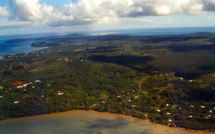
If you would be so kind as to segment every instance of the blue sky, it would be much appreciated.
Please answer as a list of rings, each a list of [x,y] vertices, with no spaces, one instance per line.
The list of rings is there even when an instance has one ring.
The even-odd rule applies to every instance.
[[[0,35],[33,33],[66,32],[100,31],[116,29],[148,28],[165,27],[195,27],[214,26],[215,22],[215,0],[0,0]]]

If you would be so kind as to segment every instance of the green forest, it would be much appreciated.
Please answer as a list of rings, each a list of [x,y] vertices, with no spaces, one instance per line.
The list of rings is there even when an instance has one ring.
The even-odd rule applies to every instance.
[[[30,39],[38,41],[32,44],[33,47],[46,47],[45,49],[28,53],[24,53],[4,56],[0,58],[0,120],[4,120],[10,118],[14,118],[59,112],[73,110],[95,110],[95,111],[116,113],[133,116],[142,119],[148,119],[152,122],[167,125],[171,127],[180,127],[197,130],[202,130],[215,131],[215,34],[209,33],[193,33],[195,34],[173,35],[114,35],[92,36],[64,36],[57,38],[52,38]]]

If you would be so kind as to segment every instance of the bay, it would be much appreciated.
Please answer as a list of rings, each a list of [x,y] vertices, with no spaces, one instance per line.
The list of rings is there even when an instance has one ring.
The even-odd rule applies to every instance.
[[[0,133],[3,134],[205,134],[201,131],[192,131],[180,128],[172,128],[162,125],[152,123],[146,120],[137,119],[132,117],[116,114],[96,112],[94,111],[85,111],[77,110],[75,111],[71,111],[59,113],[55,113],[46,115],[40,115],[31,117],[27,117],[15,119],[9,119],[4,121],[0,121]]]
[[[45,49],[41,47],[37,48],[39,47],[33,47],[30,45],[36,41],[12,41],[8,42],[8,40],[0,40],[0,56],[15,54],[20,53],[26,53],[38,50]]]

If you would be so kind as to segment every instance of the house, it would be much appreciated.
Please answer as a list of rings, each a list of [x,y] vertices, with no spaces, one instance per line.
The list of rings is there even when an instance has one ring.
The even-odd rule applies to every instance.
[[[135,99],[138,99],[139,97],[140,96],[135,96]]]
[[[200,107],[204,109],[205,107],[206,106],[202,106]]]
[[[162,110],[157,109],[157,112],[160,112]]]
[[[35,83],[40,83],[41,81],[40,80],[36,80]]]
[[[189,118],[192,118],[194,116],[190,115],[189,114]]]
[[[137,105],[132,105],[132,107],[137,107]]]
[[[30,84],[26,83],[22,85],[24,86],[22,87],[26,87]]]
[[[165,114],[169,115],[172,114],[168,112]]]
[[[60,91],[59,90],[57,94],[60,96],[65,94],[63,93],[65,92]]]
[[[24,82],[22,81],[15,81],[17,82],[12,82],[11,85],[12,86],[20,85]]]
[[[18,101],[14,101],[14,104],[18,104],[20,102]]]
[[[167,121],[172,122],[172,120],[170,119]]]
[[[23,86],[17,86],[18,89],[23,88]]]

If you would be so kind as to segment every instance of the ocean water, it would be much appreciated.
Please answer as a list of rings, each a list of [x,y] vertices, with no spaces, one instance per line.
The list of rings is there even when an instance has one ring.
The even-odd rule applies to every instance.
[[[113,114],[107,113],[103,113],[92,111],[70,111],[68,112],[56,113],[52,114],[29,117],[16,119],[11,119],[3,121],[0,121],[0,133],[3,134],[204,134],[203,132],[197,131],[190,131],[183,129],[175,128],[171,128],[166,126],[153,123],[149,122],[150,121],[142,120],[122,115]],[[213,132],[209,134],[214,134]]]
[[[25,53],[34,51],[39,50],[44,48],[32,47],[31,48],[31,44],[35,42],[33,41],[24,41],[10,42],[6,42],[9,40],[0,40],[0,56],[15,54],[20,53]]]
[[[183,27],[185,28],[182,27],[178,28],[152,28],[142,29],[126,30],[119,30],[113,31],[113,34],[132,35],[156,35],[173,34],[190,34],[200,32],[204,32],[215,33],[215,27]]]
[[[125,35],[154,35],[173,34],[188,34],[200,32],[206,32],[215,33],[215,27],[188,27],[184,28],[155,28],[135,29],[115,30],[104,31],[86,32],[76,32],[76,34],[98,35],[116,34]],[[1,36],[0,37],[0,56],[9,55],[11,54],[24,53],[39,50],[44,48],[41,48],[31,47],[31,44],[35,41],[27,41],[9,42],[6,41],[13,39],[30,38],[34,38],[36,39],[41,37],[50,38],[60,38],[64,37],[64,35],[74,34],[75,33],[71,33],[67,32],[68,33],[61,33],[35,34],[15,35],[5,36],[7,35]]]

